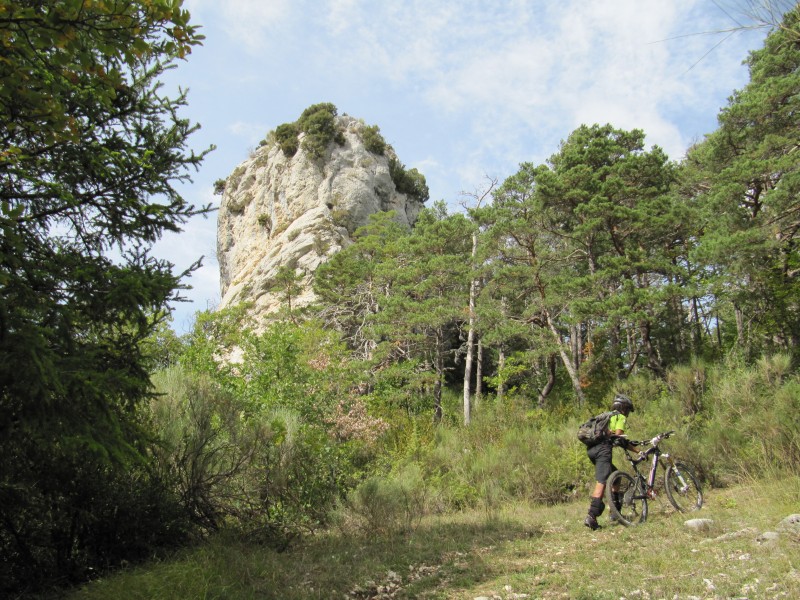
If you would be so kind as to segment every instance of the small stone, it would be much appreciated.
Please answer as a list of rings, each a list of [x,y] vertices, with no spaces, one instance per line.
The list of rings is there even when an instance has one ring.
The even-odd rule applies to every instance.
[[[757,543],[761,544],[770,545],[774,545],[780,537],[780,535],[778,532],[770,531],[766,531],[759,535],[756,539]]]
[[[800,534],[800,514],[794,514],[785,518],[781,521],[777,527],[778,531],[784,531],[792,533]]]
[[[709,519],[699,518],[697,519],[691,519],[686,521],[684,525],[689,528],[698,531],[708,531],[713,524],[713,520]]]

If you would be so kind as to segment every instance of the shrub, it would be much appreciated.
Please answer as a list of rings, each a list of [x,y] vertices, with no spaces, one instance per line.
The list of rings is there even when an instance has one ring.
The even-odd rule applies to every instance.
[[[381,134],[378,125],[366,126],[361,130],[361,137],[366,149],[371,152],[378,155],[383,155],[386,148],[386,144],[385,140]]]
[[[343,510],[339,515],[340,521],[371,535],[382,535],[386,536],[413,531],[425,512],[425,490],[421,471],[417,465],[412,464],[405,467],[395,475],[390,477],[373,476],[367,479],[348,495]]]
[[[265,228],[269,231],[272,227],[272,221],[270,215],[265,213],[258,216],[257,221],[259,225]]]
[[[344,134],[338,126],[336,120],[337,110],[334,104],[328,103],[319,103],[306,108],[296,122],[279,125],[275,131],[275,137],[285,156],[293,157],[301,146],[311,159],[316,160],[323,158],[330,143],[335,142],[341,145],[345,143]],[[301,132],[305,134],[301,144],[298,138]]]
[[[219,179],[214,182],[214,192],[213,190],[214,195],[223,195],[225,190],[226,183],[226,179]]]
[[[300,131],[296,123],[285,123],[278,126],[275,131],[275,136],[279,146],[286,157],[291,157],[295,155],[299,147],[299,143],[298,136]]]
[[[335,105],[328,103],[309,106],[298,121],[299,128],[306,134],[302,143],[303,150],[313,159],[319,159],[323,158],[331,141],[341,145],[345,143],[343,132],[338,128],[336,118],[337,111]]]
[[[314,118],[318,113],[326,113],[333,117],[335,117],[338,113],[337,107],[332,103],[319,103],[310,106],[303,111],[297,122],[301,130],[307,131],[306,125],[309,120]]]
[[[320,159],[324,156],[328,146],[334,139],[337,133],[335,114],[326,110],[318,110],[304,118],[300,123],[300,127],[306,134],[302,142],[302,148],[308,155],[314,159]]]
[[[354,485],[354,454],[351,447],[334,440],[323,427],[310,425],[307,419],[291,408],[276,406],[259,408],[251,402],[238,400],[206,376],[174,368],[161,371],[155,379],[161,394],[153,406],[152,418],[160,438],[155,457],[160,478],[171,485],[190,519],[204,533],[225,527],[235,529],[248,538],[283,549],[295,538],[324,524],[337,500]]]
[[[266,425],[255,417],[244,418],[244,407],[206,375],[188,373],[174,366],[157,374],[153,379],[161,394],[152,405],[152,419],[161,440],[154,453],[161,479],[172,482],[187,513],[193,522],[205,531],[217,530],[228,517],[236,516],[238,506],[248,502],[247,484],[243,485],[248,478],[257,454],[266,446],[274,435]]]
[[[22,588],[29,592],[57,581],[63,584],[83,581],[111,567],[153,557],[166,547],[174,547],[187,542],[190,527],[177,499],[146,462],[121,462],[102,455],[98,448],[78,439],[62,437],[56,445],[45,445],[33,437],[20,455],[2,457],[25,470],[32,483],[23,485],[0,485],[0,556],[0,597],[17,597]],[[2,464],[7,474],[9,464]]]
[[[390,158],[389,163],[390,175],[397,191],[416,199],[422,203],[426,202],[429,198],[429,192],[424,175],[420,174],[416,168],[407,171],[402,163],[395,158]]]
[[[329,244],[319,235],[315,235],[313,239],[312,246],[315,252],[319,256],[325,256],[329,248]]]

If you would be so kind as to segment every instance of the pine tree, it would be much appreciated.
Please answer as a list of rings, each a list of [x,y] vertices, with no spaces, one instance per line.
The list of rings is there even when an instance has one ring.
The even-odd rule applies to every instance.
[[[194,126],[177,115],[186,97],[168,98],[159,89],[158,77],[178,58],[184,58],[201,39],[179,1],[117,2],[108,0],[40,2],[0,0],[0,34],[3,44],[0,79],[0,389],[0,553],[9,558],[0,569],[16,564],[14,574],[0,573],[1,581],[48,576],[58,570],[79,573],[81,568],[113,560],[109,542],[88,539],[107,524],[95,503],[102,502],[103,486],[118,477],[120,466],[141,465],[142,438],[135,407],[151,391],[142,342],[168,313],[168,301],[176,299],[183,274],[174,274],[172,265],[149,255],[149,247],[166,231],[178,231],[190,216],[208,211],[188,204],[176,188],[203,159],[186,147]]]

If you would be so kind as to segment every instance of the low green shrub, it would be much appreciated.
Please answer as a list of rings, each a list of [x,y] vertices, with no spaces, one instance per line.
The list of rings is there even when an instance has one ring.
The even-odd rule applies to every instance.
[[[299,143],[298,136],[300,131],[296,123],[285,123],[278,126],[275,131],[275,135],[277,142],[283,153],[286,157],[290,157],[294,156],[299,148]]]
[[[340,509],[338,517],[339,523],[373,535],[389,536],[413,531],[421,518],[426,514],[425,489],[420,468],[414,464],[409,464],[390,477],[375,476],[369,477],[350,493]]]
[[[29,480],[12,485],[0,481],[0,557],[0,597],[18,597],[22,591],[32,592],[54,584],[72,584],[84,581],[110,568],[151,558],[166,550],[185,544],[190,538],[191,526],[183,511],[179,500],[153,470],[146,460],[121,462],[104,457],[97,448],[75,439],[61,438],[58,444],[46,445],[32,436],[20,455],[5,455],[5,461],[13,460],[16,468],[24,470]],[[3,466],[5,475],[11,471],[7,462]]]
[[[365,126],[361,131],[361,137],[366,149],[374,154],[383,156],[387,145],[385,140],[380,133],[380,128],[376,125],[371,126]]]
[[[319,103],[306,108],[296,122],[280,124],[275,131],[275,139],[286,157],[293,157],[301,146],[312,160],[318,160],[324,158],[329,145],[333,142],[343,146],[345,141],[343,132],[336,122],[337,108],[332,103]],[[305,134],[301,144],[299,137],[301,133]]]
[[[618,389],[632,397],[637,410],[629,417],[627,434],[634,440],[647,439],[663,431],[674,430],[676,434],[664,443],[663,449],[692,465],[705,485],[720,486],[765,477],[796,476],[800,459],[800,377],[790,374],[785,357],[776,357],[749,367],[738,365],[692,365],[671,371],[665,380],[642,375],[626,380]],[[588,495],[593,483],[593,467],[575,434],[579,423],[589,414],[607,409],[610,401],[594,407],[560,406],[533,410],[509,397],[501,406],[488,398],[474,414],[470,427],[464,428],[457,419],[446,420],[446,424],[421,437],[422,428],[405,425],[406,435],[394,431],[396,447],[403,447],[404,439],[415,440],[394,456],[395,471],[412,462],[421,470],[429,510],[439,512],[479,507],[490,511],[517,499],[540,503],[556,503]],[[444,394],[446,412],[458,415],[455,393]],[[615,464],[621,468],[628,467],[619,451],[615,450]]]
[[[429,190],[424,175],[415,168],[408,170],[405,167],[400,161],[393,157],[389,161],[390,175],[397,191],[416,199],[422,203],[426,202],[429,198]]]

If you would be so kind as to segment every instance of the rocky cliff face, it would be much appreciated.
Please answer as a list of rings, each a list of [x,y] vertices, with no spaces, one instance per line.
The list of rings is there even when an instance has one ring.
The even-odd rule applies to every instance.
[[[380,155],[367,150],[363,141],[365,126],[361,121],[348,116],[335,117],[339,137],[329,144],[323,156],[316,159],[301,148],[292,156],[286,156],[273,135],[227,178],[218,216],[217,251],[221,277],[221,308],[248,301],[253,303],[255,315],[265,315],[280,308],[279,291],[274,280],[281,266],[292,268],[301,279],[301,292],[292,301],[293,306],[306,305],[314,299],[310,284],[314,270],[332,255],[352,242],[352,234],[376,212],[394,210],[400,223],[412,226],[422,207],[422,200],[399,192],[390,173],[390,160],[396,158],[389,147]]]

